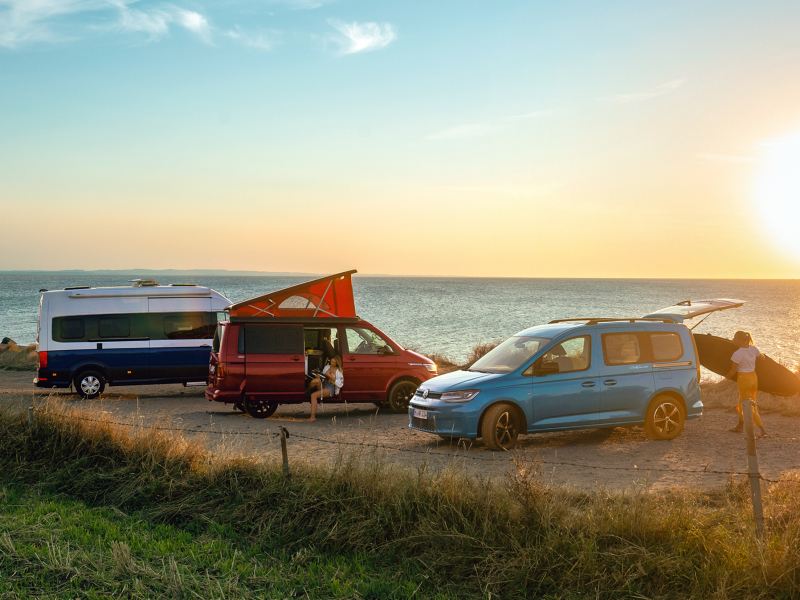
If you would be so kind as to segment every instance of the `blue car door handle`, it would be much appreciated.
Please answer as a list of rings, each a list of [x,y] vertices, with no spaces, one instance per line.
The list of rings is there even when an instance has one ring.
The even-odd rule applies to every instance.
[[[586,388],[594,387],[595,386],[595,382],[591,381],[583,381],[581,385]]]
[[[609,386],[613,386],[617,384],[617,381],[612,379],[608,379],[604,381],[604,385]]]

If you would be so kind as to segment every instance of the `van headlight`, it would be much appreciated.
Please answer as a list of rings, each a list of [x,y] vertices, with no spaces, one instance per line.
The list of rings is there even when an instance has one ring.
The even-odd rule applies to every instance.
[[[451,391],[442,393],[440,400],[447,402],[466,402],[476,397],[480,390],[471,389],[473,390],[463,390]]]
[[[438,366],[434,363],[420,363],[408,362],[409,366],[418,366],[426,368],[429,372],[436,373],[438,372]]]

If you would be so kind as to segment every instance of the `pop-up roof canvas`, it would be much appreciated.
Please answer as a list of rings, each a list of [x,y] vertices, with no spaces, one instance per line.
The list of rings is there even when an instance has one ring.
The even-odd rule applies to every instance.
[[[269,319],[292,318],[356,318],[351,276],[358,271],[350,270],[303,283],[232,305],[229,309],[230,318],[260,318]]]

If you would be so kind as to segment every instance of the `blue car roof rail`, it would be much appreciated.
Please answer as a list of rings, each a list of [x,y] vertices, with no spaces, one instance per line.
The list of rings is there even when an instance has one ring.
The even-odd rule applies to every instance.
[[[586,322],[586,325],[592,325],[600,323],[617,322],[628,322],[632,323],[637,322],[653,322],[672,323],[676,322],[672,319],[664,317],[647,317],[625,318],[608,318],[585,317],[581,318],[577,318],[557,319],[549,321],[549,324],[572,322]]]

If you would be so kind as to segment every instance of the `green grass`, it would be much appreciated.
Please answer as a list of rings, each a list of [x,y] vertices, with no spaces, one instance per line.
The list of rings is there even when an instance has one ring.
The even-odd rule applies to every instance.
[[[362,556],[322,554],[312,547],[303,547],[293,552],[265,553],[261,544],[237,542],[235,532],[228,528],[210,525],[203,531],[194,531],[165,524],[153,523],[112,508],[89,507],[80,501],[9,486],[0,488],[0,596],[46,596],[102,598],[118,595],[148,597],[254,598],[258,597],[365,598],[409,598],[420,585],[386,571],[368,567],[370,560]]]
[[[800,598],[800,485],[795,481],[771,486],[767,498],[768,537],[761,546],[754,541],[746,485],[741,481],[716,494],[689,493],[621,495],[572,493],[540,485],[535,465],[519,465],[514,475],[503,481],[469,479],[459,474],[399,471],[368,456],[341,458],[335,467],[325,469],[294,463],[292,480],[284,479],[278,466],[214,458],[198,446],[150,431],[136,437],[107,425],[88,425],[56,413],[38,416],[31,428],[21,416],[0,413],[0,476],[9,490],[3,506],[30,505],[4,511],[17,532],[2,537],[3,574],[18,573],[59,596],[149,594],[131,591],[138,575],[115,566],[112,541],[125,545],[133,561],[159,576],[140,576],[140,585],[159,585],[160,595],[176,595],[171,573],[183,571],[184,594],[289,596],[330,597],[440,597],[565,598],[579,597],[728,598]],[[66,570],[60,577],[74,587],[59,588],[58,573],[66,555],[81,564],[79,583],[72,583]],[[17,549],[38,542],[38,549],[15,554],[6,550],[9,537]],[[74,526],[54,527],[43,516],[52,513]],[[58,552],[47,554],[50,535]],[[87,515],[70,522],[70,512]],[[225,566],[239,563],[242,573]],[[26,522],[33,532],[25,541]],[[35,489],[21,497],[18,489]]]

